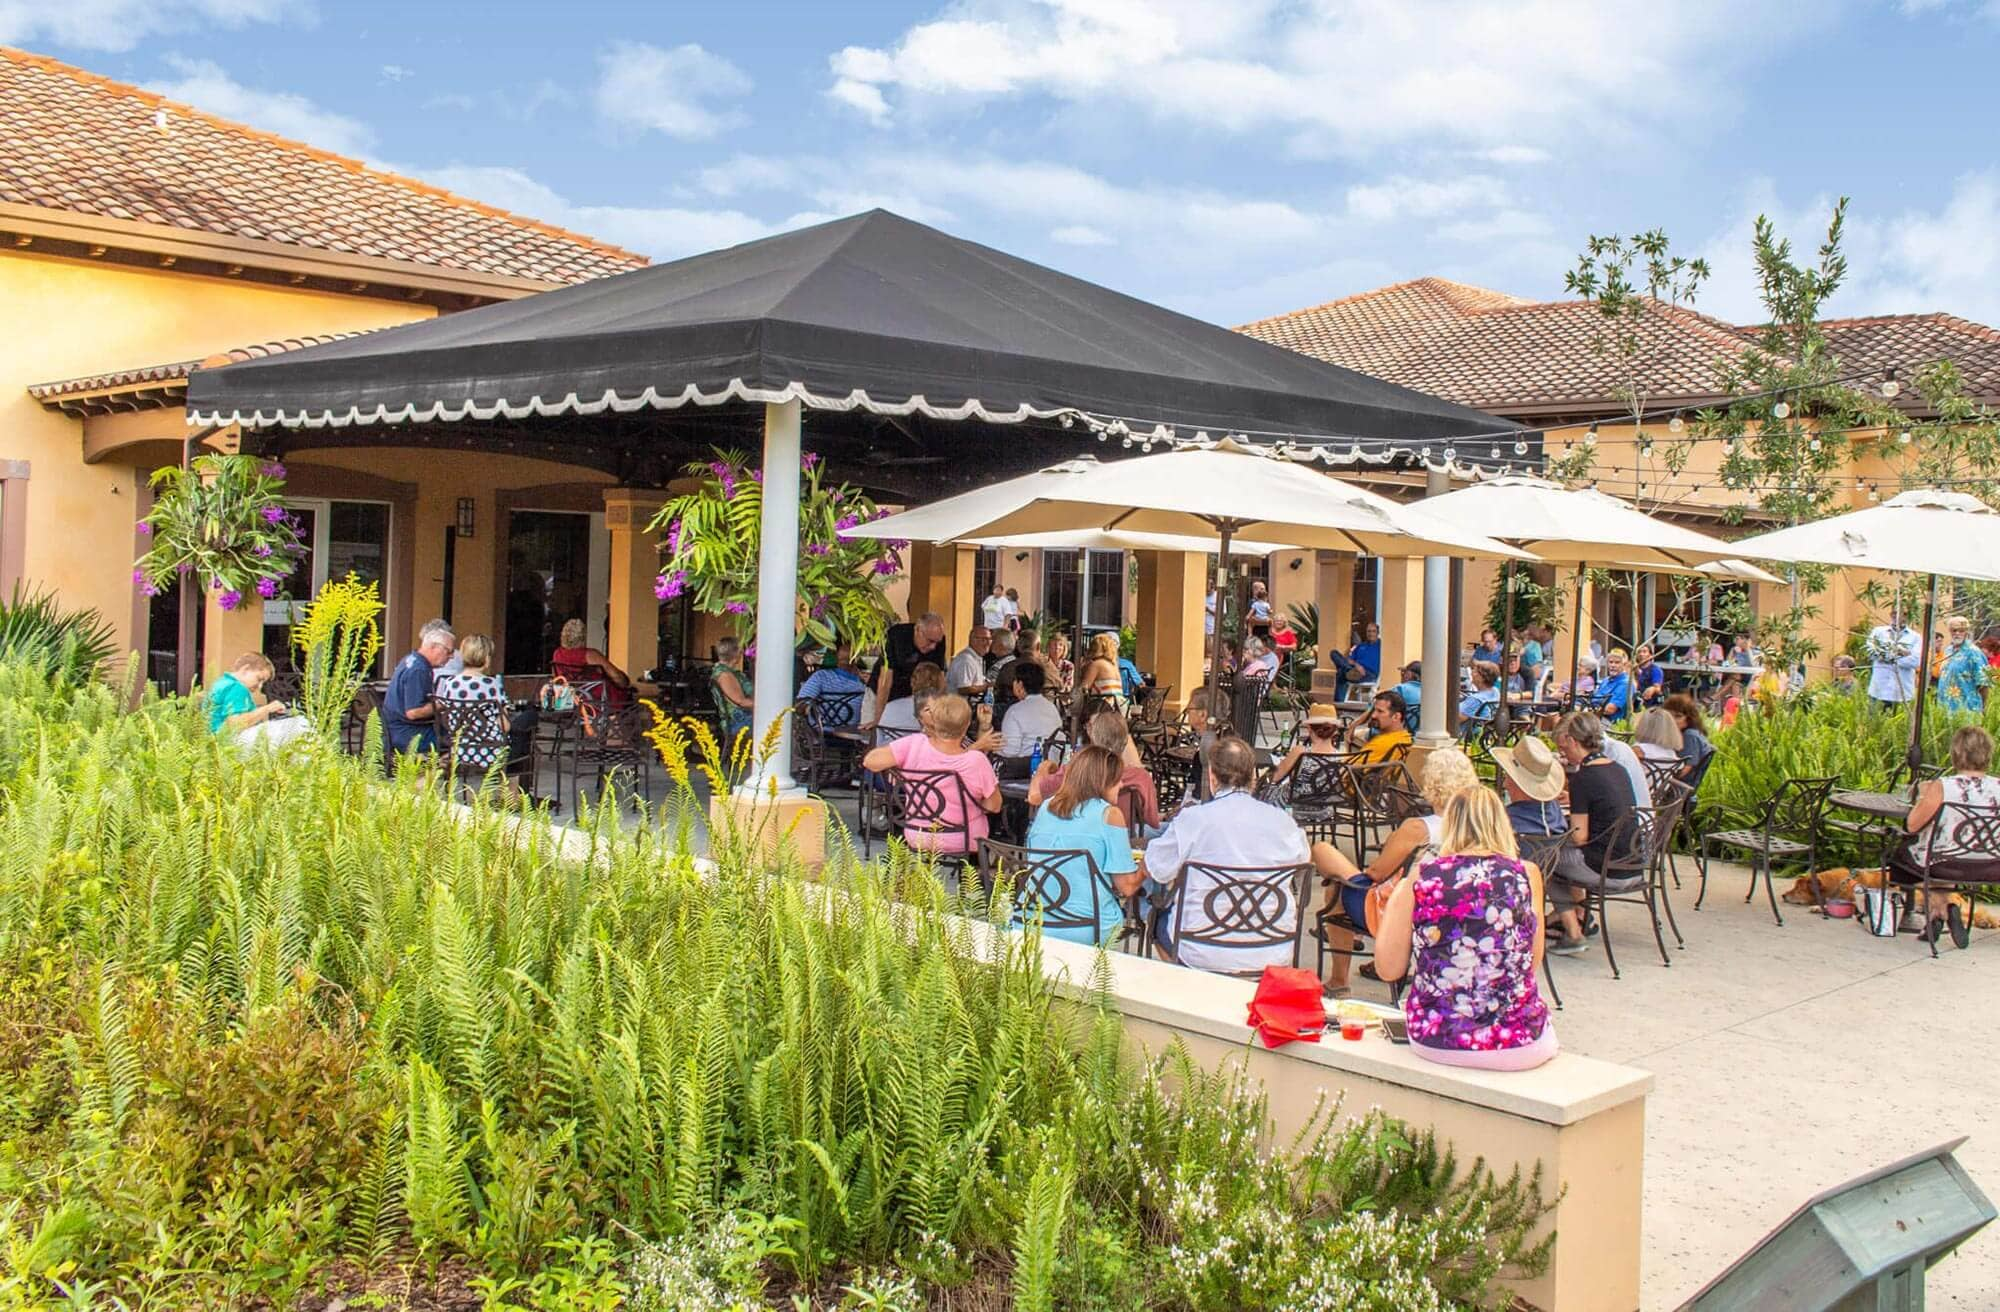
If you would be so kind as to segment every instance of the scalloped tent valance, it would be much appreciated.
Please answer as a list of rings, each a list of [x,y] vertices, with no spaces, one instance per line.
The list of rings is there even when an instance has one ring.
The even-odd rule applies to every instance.
[[[1000,423],[1119,420],[1142,432],[1156,426],[1327,439],[1348,445],[1346,459],[1366,459],[1475,434],[1513,433],[1506,421],[1291,352],[878,210],[712,253],[266,359],[198,369],[187,391],[190,423],[272,428],[368,426],[660,411],[798,400],[811,409]]]

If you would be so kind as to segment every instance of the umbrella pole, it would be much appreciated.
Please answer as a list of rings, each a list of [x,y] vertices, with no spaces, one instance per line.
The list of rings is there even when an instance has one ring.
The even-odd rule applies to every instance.
[[[1583,616],[1583,590],[1586,567],[1579,565],[1573,581],[1574,595],[1572,641],[1571,683],[1569,705],[1571,710],[1580,709],[1576,704],[1576,691],[1579,685]]]
[[[1510,559],[1504,564],[1501,584],[1503,605],[1502,641],[1500,651],[1500,697],[1495,710],[1494,721],[1496,736],[1504,735],[1508,728],[1510,716],[1507,666],[1513,631],[1512,619],[1514,608],[1512,585],[1514,562]]]
[[[1224,601],[1224,589],[1227,582],[1233,522],[1225,519],[1218,526],[1220,536],[1217,571],[1215,580],[1216,612],[1215,639],[1211,653],[1208,687],[1209,720],[1212,732],[1217,722],[1217,709],[1220,685],[1220,654],[1223,649],[1225,608]]]
[[[1912,713],[1907,761],[1911,774],[1911,786],[1915,787],[1917,770],[1924,763],[1922,734],[1928,688],[1931,659],[1931,637],[1935,620],[1938,576],[1934,573],[1929,576],[1929,584],[1920,639],[1920,655],[1914,705]]]

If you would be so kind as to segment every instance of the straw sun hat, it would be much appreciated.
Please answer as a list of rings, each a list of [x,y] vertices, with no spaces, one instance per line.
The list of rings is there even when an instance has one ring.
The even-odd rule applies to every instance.
[[[1552,801],[1562,792],[1566,782],[1564,769],[1549,747],[1538,737],[1526,737],[1516,746],[1491,748],[1491,754],[1502,769],[1530,799],[1540,802]]]
[[[1329,704],[1315,703],[1310,705],[1304,723],[1308,725],[1337,725],[1342,721],[1337,707]]]

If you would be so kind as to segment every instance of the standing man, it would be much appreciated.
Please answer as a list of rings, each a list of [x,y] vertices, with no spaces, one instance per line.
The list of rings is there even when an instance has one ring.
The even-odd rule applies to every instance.
[[[947,672],[947,690],[974,700],[981,698],[987,690],[987,657],[992,645],[992,632],[990,626],[978,625],[970,630],[966,646],[952,660]]]
[[[436,708],[433,695],[437,669],[450,659],[456,648],[456,637],[450,626],[441,619],[430,620],[421,628],[416,649],[402,657],[392,674],[383,705],[384,728],[391,747],[397,754],[437,751]]]
[[[1867,641],[1867,653],[1873,663],[1869,685],[1869,696],[1885,708],[1898,708],[1915,697],[1921,640],[1915,629],[1895,616],[1891,621],[1872,629]]]
[[[1004,588],[996,581],[989,596],[984,599],[981,608],[981,619],[989,632],[997,631],[1006,627],[1009,616],[1009,607]]]
[[[894,625],[887,630],[884,643],[884,656],[878,676],[876,692],[878,705],[885,706],[892,701],[912,695],[910,674],[918,664],[929,663],[944,666],[945,621],[935,612],[926,612],[911,622]]]

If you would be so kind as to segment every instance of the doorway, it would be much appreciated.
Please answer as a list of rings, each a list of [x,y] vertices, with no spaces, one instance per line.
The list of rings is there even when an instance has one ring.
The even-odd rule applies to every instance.
[[[562,511],[518,510],[510,512],[507,530],[507,589],[504,610],[504,671],[509,674],[537,674],[547,672],[564,624],[573,618],[585,621],[587,644],[601,648],[605,641],[605,611],[609,580],[609,552],[602,514]]]
[[[1042,606],[1046,613],[1059,621],[1062,631],[1073,635],[1073,645],[1079,645],[1098,630],[1117,630],[1122,622],[1128,581],[1125,552],[1104,550],[1048,549],[1043,552]]]
[[[281,671],[293,668],[291,627],[303,617],[305,606],[330,579],[344,578],[351,572],[363,583],[374,582],[382,592],[385,609],[399,600],[388,597],[390,506],[384,502],[323,500],[288,500],[285,505],[296,518],[305,553],[297,559],[290,575],[280,581],[278,597],[263,602],[263,652]],[[373,674],[380,677],[383,657],[379,654]]]

